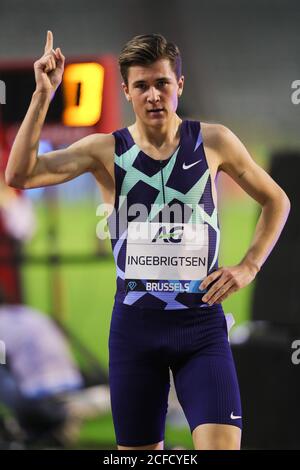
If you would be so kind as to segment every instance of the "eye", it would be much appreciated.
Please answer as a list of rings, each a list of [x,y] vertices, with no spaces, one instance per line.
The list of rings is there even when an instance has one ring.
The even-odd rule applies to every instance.
[[[159,81],[158,84],[158,86],[163,86],[168,84],[168,82],[166,81]]]
[[[145,89],[146,88],[146,84],[140,83],[139,82],[136,86],[136,88],[143,89]]]

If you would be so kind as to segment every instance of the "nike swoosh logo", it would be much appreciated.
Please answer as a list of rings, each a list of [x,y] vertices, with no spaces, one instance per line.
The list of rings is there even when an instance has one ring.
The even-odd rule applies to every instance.
[[[243,417],[239,416],[235,416],[233,413],[233,411],[230,416],[231,419],[233,420],[237,419],[241,419]]]
[[[190,168],[200,162],[202,159],[199,160],[191,164],[187,165],[186,165],[184,161],[182,168],[185,170]]]

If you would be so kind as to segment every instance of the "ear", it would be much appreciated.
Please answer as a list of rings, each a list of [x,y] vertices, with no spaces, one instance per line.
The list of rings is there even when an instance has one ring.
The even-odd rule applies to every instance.
[[[182,94],[184,85],[184,76],[182,75],[178,81],[178,96],[179,98]]]
[[[122,82],[122,87],[126,98],[129,103],[131,100],[130,93],[129,95],[128,85],[125,84],[125,82]]]

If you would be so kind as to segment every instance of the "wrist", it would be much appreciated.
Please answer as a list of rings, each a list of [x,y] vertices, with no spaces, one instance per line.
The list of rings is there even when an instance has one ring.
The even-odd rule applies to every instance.
[[[54,90],[50,88],[51,89],[39,89],[37,87],[33,93],[33,97],[42,97],[51,100],[53,95],[55,92]]]
[[[260,266],[256,261],[251,259],[246,258],[239,263],[239,264],[246,267],[252,272],[255,277],[260,270]]]

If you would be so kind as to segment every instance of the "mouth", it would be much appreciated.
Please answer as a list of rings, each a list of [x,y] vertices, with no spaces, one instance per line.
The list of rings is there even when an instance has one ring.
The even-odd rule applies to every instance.
[[[149,114],[154,116],[157,115],[161,115],[163,113],[164,109],[162,108],[157,108],[155,109],[151,109],[146,111],[149,113]]]

